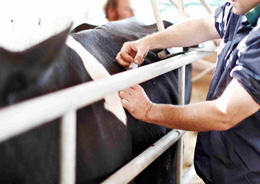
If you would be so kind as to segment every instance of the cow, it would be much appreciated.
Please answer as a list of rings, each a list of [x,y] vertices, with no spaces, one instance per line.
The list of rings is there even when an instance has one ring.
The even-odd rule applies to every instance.
[[[114,114],[105,108],[105,101],[101,100],[77,111],[76,176],[76,184],[95,184],[101,182],[170,131],[170,129],[156,125],[143,122],[135,119],[126,112],[127,118],[127,125],[123,124]],[[77,52],[65,44],[71,28],[69,28],[32,47],[20,52],[12,52],[0,47],[0,109],[35,97],[47,94],[93,80],[85,68],[82,60]],[[60,118],[0,143],[0,183],[9,184],[57,184],[59,180],[59,161],[60,157],[59,144],[59,132]],[[114,60],[124,42],[141,38],[156,31],[156,25],[144,25],[135,18],[131,18],[123,20],[112,22],[87,30],[69,35],[80,44],[112,75],[126,70]],[[169,149],[152,164],[132,181],[137,184],[162,184],[175,183],[175,162],[176,144]],[[178,100],[178,73],[174,70],[141,84],[151,101],[158,103],[176,104]],[[190,99],[191,85],[191,66],[188,65],[186,75],[186,92],[185,97],[187,103]],[[149,52],[142,65],[146,65],[160,60],[157,55],[159,50]],[[169,22],[164,22],[165,26],[169,26]]]
[[[83,23],[79,25],[78,25],[74,28],[72,29],[70,33],[76,33],[84,30],[93,29],[97,27],[97,25],[95,25],[87,23]]]

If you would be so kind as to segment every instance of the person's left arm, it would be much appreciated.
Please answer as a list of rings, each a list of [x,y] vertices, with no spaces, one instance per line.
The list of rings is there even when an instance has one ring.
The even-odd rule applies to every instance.
[[[119,94],[122,100],[122,104],[127,110],[130,113],[136,118],[149,123],[153,123],[170,128],[187,130],[194,131],[205,131],[216,130],[218,131],[227,130],[233,127],[244,119],[258,111],[260,106],[242,86],[236,79],[233,79],[224,92],[217,100],[202,102],[194,104],[184,105],[185,106],[162,104],[155,104],[150,101],[142,88],[138,85],[120,92]]]

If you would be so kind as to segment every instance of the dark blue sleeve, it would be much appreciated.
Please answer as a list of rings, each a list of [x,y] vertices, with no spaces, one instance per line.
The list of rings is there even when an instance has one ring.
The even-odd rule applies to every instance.
[[[232,7],[230,3],[226,2],[228,3],[226,3],[222,6],[216,9],[215,14],[215,26],[221,38],[223,38],[224,34],[226,30],[227,24],[229,20],[231,12]]]
[[[251,96],[252,96],[257,103],[260,104],[260,29],[259,25],[253,29],[248,36],[242,41],[240,43],[237,48],[238,48],[239,52],[238,57],[239,55],[236,65],[233,69],[231,73],[231,76],[237,79]]]

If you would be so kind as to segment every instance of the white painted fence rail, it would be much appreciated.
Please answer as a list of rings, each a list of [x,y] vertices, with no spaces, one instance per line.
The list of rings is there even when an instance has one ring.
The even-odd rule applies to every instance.
[[[182,137],[185,132],[186,131],[178,130],[172,130],[167,134],[155,143],[152,145],[138,156],[132,160],[126,165],[122,167],[122,168],[112,175],[101,184],[124,184],[128,183],[140,173],[148,166],[157,158],[169,148],[177,141]]]
[[[68,112],[62,117],[60,130],[61,136],[60,134],[61,139],[60,152],[62,153],[60,156],[60,170],[61,168],[60,175],[60,179],[59,183],[62,184],[74,184],[76,180],[76,128],[77,124],[76,119],[76,110],[73,110]]]
[[[31,129],[41,125],[46,122],[62,117],[62,122],[65,126],[61,128],[62,130],[62,137],[70,135],[62,141],[61,150],[63,150],[61,153],[61,168],[60,184],[75,184],[75,161],[76,125],[75,121],[76,115],[76,110],[102,99],[107,95],[148,80],[175,69],[212,54],[212,52],[193,51],[193,52],[183,55],[177,56],[173,58],[169,58],[156,63],[141,67],[137,69],[120,73],[107,78],[98,80],[94,82],[90,82],[66,89],[50,94],[7,107],[0,110],[0,143],[10,138],[23,133]],[[129,167],[140,167],[138,173],[129,174],[129,176],[134,177],[150,164],[150,162],[161,154],[166,148],[175,143],[182,134],[182,131],[173,130],[167,137],[173,134],[174,138],[168,143],[163,140],[158,141],[167,145],[155,146],[163,150],[157,150],[156,153],[152,153],[154,149],[147,150],[143,155],[151,155],[151,158],[145,161],[144,165],[136,166],[137,161],[143,158],[137,158],[133,161],[134,165]],[[126,178],[121,176],[120,177],[116,176],[116,181],[113,180],[109,183],[125,183],[117,179],[118,178]],[[136,169],[127,169],[132,172]],[[125,172],[123,172],[123,176],[125,176]]]
[[[119,73],[107,78],[98,80],[94,82],[90,82],[78,85],[77,86],[62,90],[14,105],[1,109],[0,114],[0,142],[36,127],[44,123],[55,119],[61,117],[68,112],[81,108],[102,99],[106,95],[119,91],[134,85],[148,80],[192,62],[210,55],[214,52],[193,51],[189,53],[160,61],[149,65],[140,67],[137,69]]]

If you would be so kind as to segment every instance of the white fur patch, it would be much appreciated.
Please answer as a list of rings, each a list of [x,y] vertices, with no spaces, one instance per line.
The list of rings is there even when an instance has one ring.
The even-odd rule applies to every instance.
[[[95,57],[88,52],[80,43],[76,41],[73,37],[69,36],[66,42],[67,46],[71,48],[76,51],[81,58],[83,62],[84,66],[86,70],[94,81],[102,78],[109,77],[110,75],[107,71],[103,66],[103,65],[98,62]],[[121,100],[117,92],[109,95],[105,96],[105,109],[109,110],[110,111],[120,120],[126,125],[126,116],[125,112],[121,103]]]

